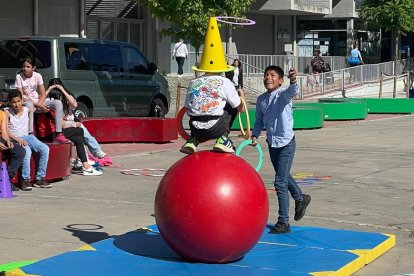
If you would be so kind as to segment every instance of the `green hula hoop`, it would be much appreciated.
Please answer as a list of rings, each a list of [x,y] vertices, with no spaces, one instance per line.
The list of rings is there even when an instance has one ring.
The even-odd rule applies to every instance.
[[[263,163],[263,155],[262,146],[261,148],[260,144],[256,144],[255,148],[256,148],[259,154],[259,158],[258,163],[255,169],[257,173],[260,169]],[[237,148],[236,152],[236,156],[240,156],[240,154],[243,148],[248,145],[252,143],[252,140],[250,139],[248,140],[244,140]]]

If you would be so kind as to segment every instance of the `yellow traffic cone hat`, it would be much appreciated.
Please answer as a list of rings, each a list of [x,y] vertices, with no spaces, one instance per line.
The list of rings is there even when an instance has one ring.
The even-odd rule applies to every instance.
[[[204,47],[201,59],[199,66],[193,66],[192,69],[196,71],[207,72],[213,72],[211,73],[220,72],[226,72],[234,70],[234,66],[227,65],[222,45],[221,38],[216,18],[214,17],[210,17],[208,26],[205,37]]]

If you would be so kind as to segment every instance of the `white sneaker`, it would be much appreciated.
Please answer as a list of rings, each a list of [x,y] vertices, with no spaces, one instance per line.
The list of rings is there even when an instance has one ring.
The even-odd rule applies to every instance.
[[[93,166],[96,165],[96,162],[89,159],[87,160],[89,161],[87,161],[89,165]]]
[[[106,153],[101,150],[97,152],[94,154],[95,157],[100,159],[106,157],[107,155]]]
[[[84,170],[83,173],[84,176],[98,176],[102,175],[102,171],[98,171],[94,168],[92,167],[87,170]]]

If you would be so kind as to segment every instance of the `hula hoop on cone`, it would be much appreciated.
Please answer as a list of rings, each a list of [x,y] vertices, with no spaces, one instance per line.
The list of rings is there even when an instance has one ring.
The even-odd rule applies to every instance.
[[[263,151],[261,146],[259,145],[261,144],[256,144],[255,148],[256,148],[259,154],[259,159],[255,169],[257,173],[260,169],[263,163]],[[252,143],[252,140],[250,139],[242,142],[237,148],[236,152],[236,156],[240,156],[240,154],[243,148],[248,145]]]
[[[176,118],[177,129],[180,136],[185,140],[189,140],[190,138],[190,134],[185,131],[183,124],[183,119],[185,112],[186,114],[187,109],[184,105],[179,111]]]
[[[235,25],[252,25],[256,24],[256,22],[250,19],[237,17],[229,16],[217,16],[216,19],[218,22]],[[228,20],[240,20],[245,22],[233,22]]]
[[[241,112],[238,112],[238,119],[242,136],[245,140],[248,140],[250,137],[251,132],[250,127],[250,121],[249,114],[248,112],[246,103],[243,97],[240,97],[242,103],[245,111],[246,117],[246,130],[244,129],[242,125]]]

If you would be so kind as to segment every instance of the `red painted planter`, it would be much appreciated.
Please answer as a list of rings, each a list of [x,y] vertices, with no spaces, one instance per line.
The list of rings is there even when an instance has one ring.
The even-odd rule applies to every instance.
[[[49,156],[49,160],[46,172],[45,180],[49,181],[53,181],[65,179],[66,177],[70,176],[71,172],[71,166],[70,161],[72,154],[71,143],[58,144],[56,143],[46,143],[50,149]],[[35,176],[39,158],[37,154],[33,152],[31,162],[31,181],[34,181]],[[10,181],[15,184],[19,182],[19,177],[22,177],[20,172]]]
[[[83,118],[82,122],[88,130],[97,140],[99,142],[111,143],[112,142],[167,142],[178,139],[178,135],[176,123],[176,118],[156,118],[134,117],[121,117],[119,118]]]

